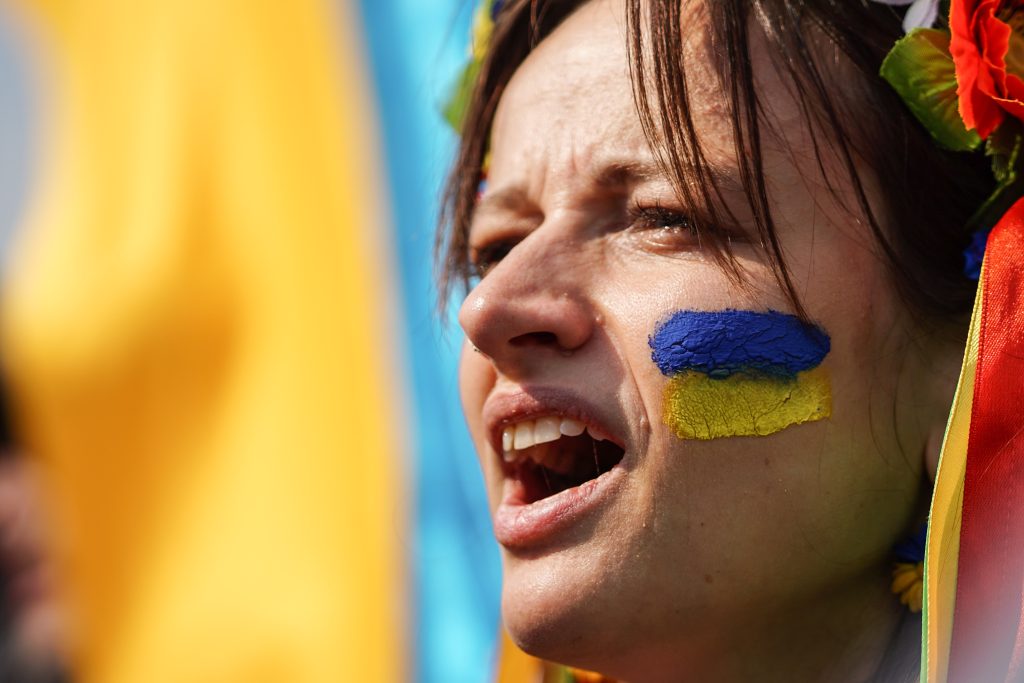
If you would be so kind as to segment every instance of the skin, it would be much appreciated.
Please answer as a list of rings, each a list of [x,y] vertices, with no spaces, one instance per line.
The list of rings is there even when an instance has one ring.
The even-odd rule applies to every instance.
[[[65,623],[66,619],[55,588],[53,559],[48,551],[46,523],[42,502],[42,482],[37,469],[20,454],[6,453],[0,461],[0,559],[6,611],[0,642],[4,656],[0,664],[0,680],[16,680],[23,683],[50,683],[61,680]]]
[[[629,207],[659,207],[685,215],[641,131],[628,78],[622,0],[592,0],[563,23],[522,63],[500,102],[493,128],[489,188],[475,215],[469,242],[476,259],[496,248],[500,254],[465,300],[459,317],[468,339],[459,373],[462,399],[493,507],[500,505],[505,477],[483,415],[496,398],[556,390],[590,401],[602,424],[625,446],[624,477],[599,506],[540,542],[503,547],[505,625],[515,641],[531,654],[631,681],[854,681],[871,679],[890,643],[914,649],[918,633],[899,635],[903,609],[889,592],[890,548],[921,520],[927,505],[927,487],[962,351],[954,345],[924,340],[890,287],[883,262],[863,225],[826,190],[798,109],[758,43],[753,45],[760,91],[777,134],[765,147],[777,228],[808,315],[831,336],[832,350],[823,363],[831,378],[834,405],[831,419],[795,426],[770,436],[684,442],[671,435],[661,418],[666,379],[654,365],[647,341],[657,322],[678,309],[792,310],[758,247],[744,238],[745,198],[734,188],[725,195],[741,225],[728,227],[744,282],[729,277],[681,219],[636,219]],[[693,115],[710,161],[727,177],[735,174],[730,127],[695,10],[685,56],[694,93]]]

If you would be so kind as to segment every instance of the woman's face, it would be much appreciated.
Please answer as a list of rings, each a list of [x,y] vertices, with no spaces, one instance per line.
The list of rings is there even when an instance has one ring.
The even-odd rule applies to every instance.
[[[754,44],[760,92],[779,135],[765,142],[765,164],[780,239],[808,317],[832,340],[821,366],[832,396],[830,418],[798,420],[768,435],[682,438],[665,423],[667,377],[652,360],[651,336],[677,311],[792,311],[760,249],[732,227],[728,235],[744,274],[742,284],[729,276],[687,227],[687,215],[655,161],[636,114],[626,56],[623,0],[593,0],[571,16],[519,67],[500,103],[493,127],[489,183],[474,217],[470,238],[472,254],[486,272],[462,306],[460,320],[468,338],[461,365],[461,395],[482,466],[504,561],[503,608],[506,626],[518,643],[537,655],[626,677],[642,677],[644,665],[667,672],[682,658],[755,644],[775,630],[783,648],[803,620],[809,633],[834,617],[843,629],[890,614],[886,566],[889,550],[922,510],[923,449],[943,385],[915,351],[905,351],[911,333],[866,226],[838,206],[821,177],[797,106]],[[696,125],[732,210],[742,222],[750,213],[739,185],[725,98],[708,63],[699,12],[686,18],[694,36],[685,49]]]

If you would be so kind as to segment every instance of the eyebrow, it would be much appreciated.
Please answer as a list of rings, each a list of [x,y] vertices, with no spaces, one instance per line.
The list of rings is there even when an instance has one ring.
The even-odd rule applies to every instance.
[[[608,189],[614,189],[633,186],[639,184],[661,181],[670,182],[670,177],[658,163],[651,161],[613,160],[603,165],[600,171],[593,177],[593,181],[597,186]],[[712,163],[708,168],[712,181],[719,184],[722,189],[729,191],[742,191],[743,187],[735,172],[730,169]]]
[[[615,160],[602,165],[601,169],[592,178],[592,182],[597,186],[608,189],[620,188],[661,178],[664,176],[657,164],[643,161],[623,161]],[[476,205],[474,212],[513,211],[530,202],[526,191],[517,185],[485,194]]]
[[[624,160],[611,160],[601,165],[600,169],[591,178],[591,182],[598,187],[611,190],[625,188],[635,185],[662,180],[669,181],[668,177],[657,163],[650,161]],[[521,186],[511,186],[497,191],[486,193],[474,208],[473,214],[518,210],[531,202],[527,193]],[[727,190],[742,191],[742,185],[733,173],[720,167],[711,166],[712,179]]]
[[[664,174],[658,165],[652,162],[625,160],[615,160],[602,165],[601,169],[593,178],[593,182],[600,187],[610,189],[619,188],[663,178]]]
[[[476,205],[474,209],[474,216],[480,212],[510,211],[518,209],[528,202],[528,196],[524,189],[517,186],[513,186],[493,192],[485,194]]]

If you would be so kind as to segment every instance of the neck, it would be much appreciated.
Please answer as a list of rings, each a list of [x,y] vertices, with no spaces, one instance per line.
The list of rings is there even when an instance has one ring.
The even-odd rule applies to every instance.
[[[902,673],[908,668],[913,669],[920,641],[919,618],[909,617],[889,590],[887,573],[880,573],[849,582],[843,586],[784,609],[752,610],[714,624],[703,623],[691,633],[653,647],[630,658],[632,666],[619,672],[618,679],[632,683],[663,683],[685,681],[720,683],[762,681],[766,683],[800,681],[812,683],[849,683],[882,681],[896,683],[914,680],[914,673]]]

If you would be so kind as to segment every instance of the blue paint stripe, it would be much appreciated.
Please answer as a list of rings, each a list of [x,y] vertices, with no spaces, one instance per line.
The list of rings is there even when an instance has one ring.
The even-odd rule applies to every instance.
[[[725,377],[740,372],[754,372],[777,376],[793,377],[799,372],[818,366],[830,350],[830,338],[821,328],[805,323],[795,316],[772,311],[764,312],[743,311],[727,309],[722,311],[679,311],[660,324],[649,340],[653,359],[663,374],[670,376],[688,370],[704,373],[714,377]]]

